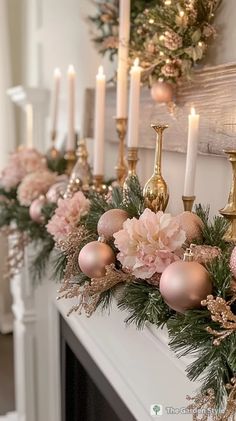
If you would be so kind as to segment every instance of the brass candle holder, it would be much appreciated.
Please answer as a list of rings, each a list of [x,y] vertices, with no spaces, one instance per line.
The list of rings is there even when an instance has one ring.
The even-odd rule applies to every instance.
[[[105,183],[104,185],[104,179],[103,175],[94,175],[93,177],[93,181],[92,190],[99,194],[104,195],[106,195],[108,192],[108,187]]]
[[[137,175],[136,170],[138,159],[138,148],[136,147],[129,147],[128,150],[127,154],[128,168],[128,173],[123,184],[123,192],[124,200],[128,194],[129,190],[129,186],[132,179],[136,179],[138,178]]]
[[[116,176],[117,181],[121,187],[122,186],[123,186],[128,171],[127,166],[125,159],[125,135],[126,137],[128,119],[126,118],[115,118],[116,124],[116,128],[119,140],[119,148],[117,165],[115,166]]]
[[[143,193],[145,200],[145,205],[153,211],[156,212],[160,210],[165,211],[168,203],[169,197],[168,188],[166,183],[162,176],[161,172],[162,154],[162,150],[163,132],[169,125],[153,124],[150,126],[156,131],[157,135],[155,155],[154,171],[152,177],[149,179],[144,188]]]
[[[57,160],[61,157],[61,153],[60,152],[56,147],[55,145],[57,136],[57,133],[54,129],[51,133],[51,145],[52,145],[50,149],[48,150],[47,155],[50,160]]]
[[[231,188],[227,205],[222,209],[219,211],[221,215],[225,217],[229,222],[229,227],[224,238],[226,241],[231,242],[235,242],[236,240],[236,150],[224,150],[224,151],[228,156],[229,162],[231,163],[233,176],[232,177],[232,184]]]
[[[74,150],[69,150],[65,152],[64,158],[66,161],[66,173],[69,177],[70,176],[75,165],[76,161],[76,151]]]
[[[196,196],[184,196],[183,194],[182,199],[183,203],[184,211],[187,211],[192,212],[193,205],[196,198]]]

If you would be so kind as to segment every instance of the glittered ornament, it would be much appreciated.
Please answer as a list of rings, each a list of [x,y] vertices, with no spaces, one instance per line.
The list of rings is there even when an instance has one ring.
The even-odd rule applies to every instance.
[[[202,221],[197,215],[191,212],[187,211],[185,211],[175,217],[177,221],[186,234],[186,239],[188,243],[190,243],[194,240],[200,240],[202,237],[203,222]]]
[[[199,245],[191,244],[190,248],[194,256],[194,261],[195,261],[203,265],[206,265],[216,258],[220,256],[222,254],[221,249],[215,246],[203,245]]]
[[[66,190],[68,183],[68,179],[67,181],[63,180],[63,181],[58,182],[51,186],[46,195],[47,200],[51,203],[57,203],[58,199],[63,196]]]
[[[173,87],[170,83],[164,82],[157,82],[152,86],[151,91],[151,96],[154,101],[160,103],[165,103],[167,104],[173,101],[174,91]]]
[[[86,275],[91,278],[99,278],[105,275],[106,271],[106,266],[111,265],[109,264],[115,263],[115,255],[111,247],[104,243],[99,241],[93,241],[84,246],[80,252],[78,259],[80,270]]]
[[[44,221],[44,217],[42,214],[42,209],[45,204],[47,201],[48,200],[44,197],[46,196],[40,196],[40,197],[34,200],[31,204],[29,211],[30,216],[33,221],[39,223],[43,223]]]
[[[104,213],[100,218],[98,222],[97,230],[99,235],[100,236],[104,237],[107,241],[112,239],[114,234],[122,229],[123,225],[123,223],[127,220],[129,216],[127,212],[121,209],[111,209]]]
[[[160,292],[167,305],[172,309],[180,313],[184,313],[187,310],[201,307],[201,301],[205,299],[212,291],[212,284],[209,273],[202,265],[194,261],[193,260],[193,255],[190,249],[188,249],[184,256],[184,260],[173,263],[166,268],[163,273],[160,280]]]
[[[234,247],[231,254],[230,261],[230,269],[235,279],[236,277],[236,247]]]

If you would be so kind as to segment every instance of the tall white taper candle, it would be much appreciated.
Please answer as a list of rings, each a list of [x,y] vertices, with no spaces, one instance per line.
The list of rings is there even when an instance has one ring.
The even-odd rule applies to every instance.
[[[94,131],[95,129],[94,136],[94,175],[104,175],[104,144],[105,122],[105,98],[106,82],[106,78],[102,66],[99,66],[98,73],[96,77],[96,88],[95,111],[95,126]]]
[[[61,79],[61,72],[59,68],[56,68],[54,71],[54,78],[53,76],[54,81],[54,85],[52,94],[51,109],[51,129],[52,133],[56,133],[57,129],[58,112],[59,100],[60,87]]]
[[[68,129],[67,140],[66,149],[67,151],[71,151],[75,149],[75,82],[76,74],[73,66],[71,64],[68,69]]]
[[[186,162],[185,180],[184,189],[184,196],[194,196],[195,184],[196,167],[198,147],[199,135],[199,124],[200,116],[195,113],[195,109],[193,107],[189,116],[188,140]]]
[[[33,148],[33,109],[32,104],[28,103],[25,107],[26,117],[26,144],[28,148]]]
[[[128,56],[129,50],[130,28],[130,0],[119,0],[119,40],[118,59],[117,82],[117,109],[116,118],[127,118],[127,107],[128,73]]]
[[[128,147],[138,147],[139,133],[139,125],[140,103],[140,88],[141,68],[139,65],[139,60],[140,59],[136,58],[130,72],[130,87],[129,106],[128,129]]]

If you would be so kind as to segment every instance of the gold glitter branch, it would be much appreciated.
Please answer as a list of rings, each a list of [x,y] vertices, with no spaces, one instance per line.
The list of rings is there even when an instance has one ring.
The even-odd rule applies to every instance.
[[[84,309],[86,315],[90,317],[95,310],[100,299],[102,293],[107,291],[117,285],[123,283],[132,282],[135,278],[131,275],[123,272],[115,268],[114,264],[113,264],[106,267],[106,272],[105,276],[99,278],[95,278],[91,279],[91,282],[87,282],[82,286],[76,285],[72,285],[69,291],[65,292],[60,298],[69,298],[78,297],[80,301],[78,304],[73,306],[69,312],[68,315],[75,311],[81,314]],[[63,292],[63,286],[62,288],[60,292]]]
[[[192,402],[187,408],[189,412],[193,414],[193,421],[205,421],[209,420],[216,421],[235,421],[236,419],[235,412],[236,414],[236,377],[231,379],[231,383],[226,384],[226,388],[229,392],[226,404],[225,409],[221,411],[217,411],[216,406],[216,400],[215,393],[213,389],[209,389],[204,393],[198,395],[193,398],[187,396],[187,400],[192,401]]]
[[[230,335],[236,331],[236,315],[232,311],[230,305],[236,300],[235,296],[230,302],[226,302],[223,298],[219,297],[214,298],[212,295],[209,295],[206,300],[202,301],[202,306],[206,306],[210,312],[212,321],[219,323],[223,330],[219,331],[215,330],[208,326],[206,330],[211,334],[217,338],[213,342],[214,346],[219,346],[222,341]]]

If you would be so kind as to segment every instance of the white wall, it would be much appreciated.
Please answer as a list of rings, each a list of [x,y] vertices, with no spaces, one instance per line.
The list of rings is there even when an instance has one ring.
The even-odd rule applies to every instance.
[[[77,116],[77,127],[80,128],[83,117],[83,94],[85,88],[94,86],[96,70],[101,61],[90,39],[89,28],[86,18],[93,10],[93,4],[88,0],[23,0],[26,30],[23,56],[26,60],[27,65],[24,73],[27,83],[36,83],[41,81],[44,87],[51,88],[52,73],[55,66],[60,66],[64,74],[60,124],[61,128],[60,138],[63,138],[66,132],[66,86],[65,75],[68,64],[73,63],[78,73],[77,92],[78,111]],[[226,203],[229,189],[231,174],[230,167],[226,159],[210,156],[198,156],[196,187],[197,201],[205,204],[210,203],[214,214]],[[218,64],[230,61],[236,61],[236,51],[233,47],[236,39],[236,28],[235,24],[236,12],[236,0],[224,0],[217,20],[220,30],[218,38],[210,49],[206,64]],[[183,187],[185,164],[185,156],[181,154],[166,152],[163,158],[163,173],[168,182],[171,194],[169,208],[171,212],[181,211],[182,207],[181,198]],[[144,183],[152,172],[154,152],[150,150],[144,150],[140,156],[139,170],[142,175],[141,179]],[[106,154],[106,172],[108,176],[113,175],[117,152],[117,148],[113,145],[107,145]],[[112,65],[106,61],[105,66],[106,72],[111,74]]]

